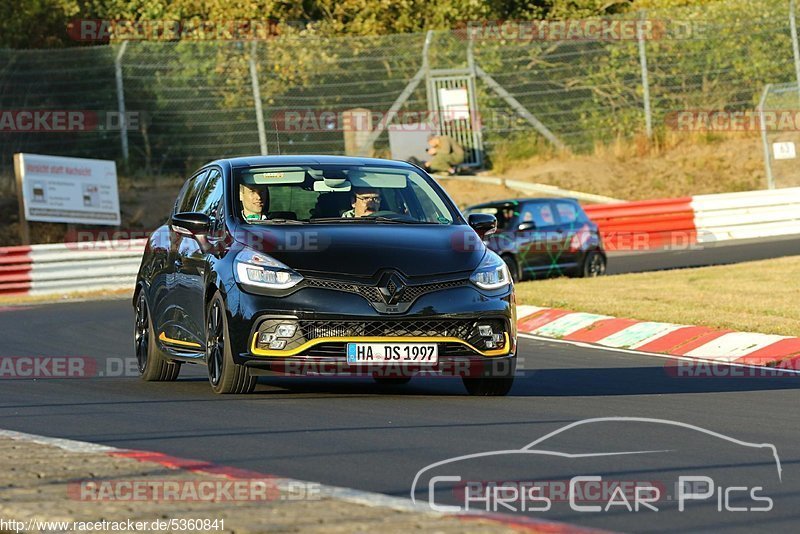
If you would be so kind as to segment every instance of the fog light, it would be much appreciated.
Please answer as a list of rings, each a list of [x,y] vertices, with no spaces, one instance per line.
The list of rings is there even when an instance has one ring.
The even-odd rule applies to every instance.
[[[489,325],[479,325],[478,327],[479,335],[483,337],[489,337],[493,336],[493,331],[491,326]]]
[[[297,325],[293,324],[281,324],[277,327],[276,334],[276,338],[292,338],[295,334],[297,329]]]
[[[259,343],[262,344],[267,344],[272,342],[275,338],[275,333],[270,333],[264,332],[260,334]]]
[[[286,344],[286,340],[272,340],[269,345],[269,349],[274,350],[281,350],[285,348]]]
[[[493,349],[496,348],[496,345],[494,341],[490,341],[488,340],[486,341],[485,342],[485,348],[489,349]]]

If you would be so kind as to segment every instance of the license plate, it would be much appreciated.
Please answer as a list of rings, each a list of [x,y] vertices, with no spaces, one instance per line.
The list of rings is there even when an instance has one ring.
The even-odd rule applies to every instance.
[[[434,364],[438,362],[438,346],[433,344],[390,343],[347,343],[347,363],[374,363],[385,364],[389,363],[400,364]]]

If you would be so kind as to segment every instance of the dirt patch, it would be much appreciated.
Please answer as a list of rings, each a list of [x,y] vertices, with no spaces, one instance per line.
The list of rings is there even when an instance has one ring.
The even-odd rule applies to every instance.
[[[766,185],[761,140],[755,136],[700,137],[686,135],[682,137],[674,135],[660,145],[643,143],[636,140],[621,141],[611,146],[598,148],[593,154],[584,155],[564,154],[551,157],[536,157],[506,165],[503,178],[554,185],[558,187],[629,200],[676,197],[702,194],[764,189]]]
[[[460,209],[464,208],[467,206],[489,201],[513,198],[519,198],[526,195],[504,186],[480,183],[463,180],[455,180],[436,177],[436,181],[443,187]]]
[[[253,475],[233,478],[165,468],[162,464],[94,452],[74,452],[43,444],[0,438],[0,480],[3,490],[0,512],[4,520],[24,523],[17,531],[36,532],[60,532],[86,530],[105,532],[206,532],[233,533],[290,532],[344,533],[355,532],[438,532],[455,534],[460,532],[505,533],[519,530],[494,521],[478,519],[467,522],[451,516],[427,512],[398,511],[384,506],[370,506],[347,501],[331,496],[326,488],[312,483],[283,484],[279,480]],[[92,523],[92,528],[72,528],[73,522]],[[62,529],[51,521],[67,522],[70,526]],[[155,522],[167,523],[165,527],[154,527]],[[129,521],[142,525],[130,527]]]

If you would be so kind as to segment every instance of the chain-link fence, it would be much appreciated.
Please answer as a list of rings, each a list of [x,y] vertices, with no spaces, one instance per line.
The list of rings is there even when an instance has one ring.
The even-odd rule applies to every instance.
[[[495,31],[491,23],[466,24],[466,30],[373,37],[327,37],[288,33],[263,41],[154,42],[132,41],[112,45],[53,50],[0,50],[0,111],[13,111],[0,126],[0,173],[12,174],[12,153],[27,152],[118,160],[128,174],[182,174],[210,159],[243,154],[345,153],[342,112],[354,108],[366,109],[382,119],[394,103],[400,116],[428,111],[431,105],[427,83],[410,84],[422,69],[469,71],[475,80],[477,106],[486,151],[516,132],[580,151],[633,134],[657,135],[670,127],[669,114],[686,109],[754,110],[765,84],[794,82],[788,0],[733,0],[699,6],[634,13],[603,22],[622,24],[595,39],[589,23],[525,33],[522,23],[512,32]],[[87,111],[84,127],[66,132],[41,119],[41,127],[21,128],[19,111]],[[373,154],[389,156],[386,132],[376,137]],[[624,23],[639,20],[634,33]]]
[[[768,84],[765,88],[756,115],[761,133],[766,165],[767,182],[769,187],[800,187],[800,167],[797,161],[798,156],[797,149],[800,144],[800,93],[797,83],[785,83],[783,84]]]

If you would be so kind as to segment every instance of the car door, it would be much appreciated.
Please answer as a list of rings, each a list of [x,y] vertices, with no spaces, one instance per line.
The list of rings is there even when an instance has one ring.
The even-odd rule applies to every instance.
[[[563,237],[563,233],[557,221],[552,203],[547,200],[538,200],[524,203],[520,208],[516,224],[516,238],[519,245],[519,255],[522,268],[530,274],[547,273],[557,268],[561,253],[561,241]]]
[[[192,329],[185,314],[182,302],[185,297],[184,285],[181,278],[181,271],[183,260],[183,255],[190,251],[192,238],[188,238],[175,231],[172,226],[168,225],[169,250],[166,266],[164,272],[166,279],[163,292],[156,304],[156,314],[159,319],[158,336],[166,345],[176,348],[185,348],[196,349],[198,344],[195,336],[191,335]],[[173,213],[190,212],[194,210],[200,192],[208,172],[205,168],[187,181],[174,206]]]
[[[564,234],[563,245],[559,259],[559,264],[562,269],[571,269],[578,266],[583,250],[581,242],[585,241],[586,237],[580,234],[587,232],[586,225],[587,221],[585,219],[582,211],[576,202],[568,200],[556,200],[553,202],[555,209],[555,214],[559,223],[559,227],[563,230]]]
[[[183,236],[179,249],[179,262],[177,268],[180,298],[178,303],[185,321],[186,333],[190,336],[190,340],[205,347],[205,295],[206,277],[216,244],[220,238],[217,231],[213,231],[205,239],[205,247],[198,239],[188,236]],[[221,170],[212,167],[198,192],[198,196],[194,211],[208,215],[212,221],[212,230],[216,230],[220,222],[224,220],[222,212],[223,198],[223,182]]]

